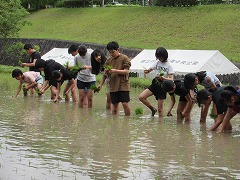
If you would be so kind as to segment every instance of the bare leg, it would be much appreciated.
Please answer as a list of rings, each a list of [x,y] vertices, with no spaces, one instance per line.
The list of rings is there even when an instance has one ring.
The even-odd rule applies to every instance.
[[[88,107],[88,108],[92,108],[93,102],[93,92],[94,94],[93,90],[91,90],[89,89],[87,93]]]
[[[139,99],[140,101],[151,110],[152,114],[153,117],[157,111],[150,103],[147,99],[149,97],[153,95],[153,94],[149,89],[145,89],[141,94],[140,92]]]
[[[110,93],[106,93],[106,98],[107,96],[106,103],[106,109],[111,109],[111,100]]]
[[[119,103],[115,103],[117,104],[112,104],[112,114],[114,115],[118,115],[119,113]]]
[[[86,92],[85,94],[84,89],[79,89],[79,107],[82,108],[83,108],[84,100],[84,99],[88,98],[86,96]]]
[[[128,103],[126,102],[124,102],[122,103],[125,115],[128,116],[131,114],[130,108]]]
[[[181,114],[183,111],[186,104],[186,102],[180,101],[179,101],[177,109],[177,122],[182,122],[183,119]]]
[[[164,100],[158,99],[158,107],[159,117],[163,117],[164,115],[163,110],[163,106]]]

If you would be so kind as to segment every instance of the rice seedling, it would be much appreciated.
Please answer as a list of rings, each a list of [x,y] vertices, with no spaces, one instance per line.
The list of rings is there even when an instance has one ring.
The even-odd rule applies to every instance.
[[[163,76],[164,74],[164,72],[161,68],[159,71],[159,76]]]
[[[135,110],[135,115],[139,115],[143,114],[143,108],[141,107],[137,107]]]
[[[98,92],[101,90],[95,85],[97,84],[92,84],[90,87],[90,89],[94,91],[95,92],[93,93]]]
[[[68,69],[69,67],[69,61],[67,61],[62,65]]]
[[[214,119],[218,117],[216,116],[218,115],[214,114],[213,108],[211,108],[211,113],[209,115],[211,119]]]
[[[104,65],[104,69],[109,70],[110,70],[114,67],[110,65],[106,65],[105,67]]]
[[[79,64],[74,66],[69,70],[73,73],[76,74],[80,71],[85,69],[82,64]]]

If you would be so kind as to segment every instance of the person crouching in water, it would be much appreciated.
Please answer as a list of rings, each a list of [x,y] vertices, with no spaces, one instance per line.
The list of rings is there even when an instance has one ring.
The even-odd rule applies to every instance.
[[[55,69],[52,73],[53,80],[54,78],[57,82],[57,88],[60,93],[60,88],[64,81],[67,81],[63,92],[63,97],[65,97],[65,101],[70,101],[70,97],[69,92],[76,86],[75,79],[74,80],[75,76],[75,75],[69,71],[70,70],[63,68],[65,69],[56,70]],[[74,100],[73,98],[73,101],[74,102],[77,102],[75,101]]]
[[[201,72],[194,73],[190,73],[185,75],[184,80],[185,86],[189,91],[192,98],[193,96],[193,100],[195,100],[195,97],[198,90],[197,87],[197,85],[201,85],[202,86],[207,90],[212,93],[217,90],[217,88],[221,87],[222,85],[222,84],[218,78],[213,73],[206,71],[199,71]],[[207,104],[201,107],[201,116],[200,123],[205,123],[206,121],[206,117],[208,113],[209,107],[210,104]],[[215,117],[214,120],[217,121],[217,112],[215,103],[213,101],[212,113]]]
[[[27,96],[27,91],[32,88],[36,89],[37,90],[41,89],[43,84],[43,78],[40,74],[40,72],[31,71],[23,73],[20,69],[14,69],[12,72],[12,77],[17,79],[18,81],[19,79],[19,85],[15,95],[16,98],[21,90],[22,86],[23,86],[24,97],[25,96]],[[23,85],[25,83],[28,85]],[[40,95],[42,94],[38,93],[40,97]]]
[[[185,118],[185,122],[190,122],[191,119],[190,114],[192,107],[193,102],[192,101],[191,97],[188,90],[185,88],[184,81],[180,79],[178,80],[173,80],[175,81],[169,80],[165,80],[163,83],[163,89],[167,92],[168,92],[171,98],[171,100],[169,108],[168,113],[171,113],[171,111],[175,103],[175,95],[176,95],[180,96],[178,105],[177,110],[177,121],[180,122]]]
[[[54,60],[51,59],[49,60],[38,59],[36,62],[35,66],[39,68],[42,71],[44,71],[45,79],[45,81],[41,89],[40,88],[40,93],[43,94],[44,94],[46,90],[50,87],[51,93],[51,99],[54,101],[52,102],[56,102],[62,99],[60,95],[60,92],[57,87],[58,86],[58,82],[54,79],[53,80],[52,74],[54,70],[66,69],[65,68],[65,67],[59,63]]]
[[[229,125],[230,124],[231,126],[230,120],[239,113],[240,113],[240,91],[239,87],[235,87],[237,88],[231,86],[227,86],[223,92],[221,93],[221,97],[226,104],[227,104],[228,108],[225,116],[217,132],[220,133],[224,132],[224,131]]]
[[[214,124],[208,129],[211,131],[213,131],[217,129],[218,127],[222,122],[226,114],[227,110],[228,109],[226,104],[221,97],[221,93],[224,91],[225,87],[219,87],[218,89],[213,92],[211,92],[205,89],[203,89],[198,92],[197,93],[197,102],[200,107],[203,106],[209,107],[212,101],[215,104],[216,108],[217,116],[216,118],[214,117],[216,120]],[[206,115],[201,113],[201,117],[199,118],[205,121],[206,121]],[[225,130],[231,130],[232,128],[231,124],[228,124],[228,127],[225,128]]]

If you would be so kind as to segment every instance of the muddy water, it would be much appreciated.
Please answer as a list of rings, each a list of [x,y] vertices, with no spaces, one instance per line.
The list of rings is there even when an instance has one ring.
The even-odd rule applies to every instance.
[[[49,97],[37,98],[21,98],[14,99],[6,92],[1,92],[0,99],[0,179],[8,179],[12,180],[21,179],[96,179],[240,179],[240,158],[239,154],[240,142],[240,119],[238,115],[233,121],[233,132],[219,135],[214,132],[208,132],[207,129],[212,124],[212,120],[208,119],[206,125],[200,125],[198,121],[199,117],[199,108],[195,107],[192,113],[192,122],[188,124],[177,124],[175,117],[169,117],[162,119],[150,117],[150,111],[144,108],[144,115],[140,116],[135,116],[134,109],[138,107],[143,107],[137,99],[138,92],[132,93],[132,99],[131,103],[132,113],[132,117],[118,116],[111,116],[109,112],[105,110],[105,95],[100,93],[94,96],[94,109],[79,109],[75,104],[62,102],[55,104],[49,101]]]

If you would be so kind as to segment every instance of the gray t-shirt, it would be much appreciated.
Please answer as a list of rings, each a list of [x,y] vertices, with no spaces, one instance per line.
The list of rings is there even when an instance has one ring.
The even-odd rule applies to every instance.
[[[96,81],[96,77],[95,75],[91,73],[91,69],[85,69],[87,70],[82,70],[78,72],[77,79],[78,80],[82,81],[83,82],[89,82]],[[85,56],[80,56],[79,54],[74,57],[74,65],[79,65],[81,64],[83,66],[91,66],[91,54],[87,52]]]

